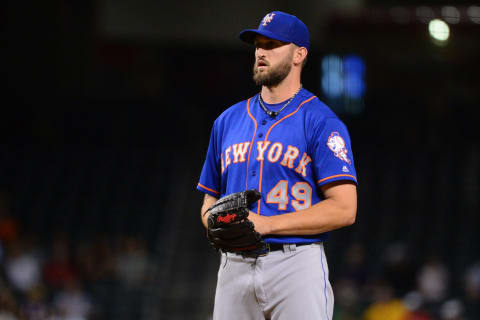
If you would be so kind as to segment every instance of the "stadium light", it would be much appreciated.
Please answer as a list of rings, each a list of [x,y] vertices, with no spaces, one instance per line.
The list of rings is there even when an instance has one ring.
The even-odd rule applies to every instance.
[[[447,23],[442,20],[438,19],[434,19],[429,22],[429,23],[428,27],[430,35],[434,40],[437,40],[441,42],[444,42],[448,40],[450,35],[450,29]]]

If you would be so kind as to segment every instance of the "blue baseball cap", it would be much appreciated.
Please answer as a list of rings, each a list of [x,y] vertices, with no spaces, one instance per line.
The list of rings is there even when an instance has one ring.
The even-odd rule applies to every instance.
[[[261,21],[257,29],[244,29],[239,35],[240,39],[245,42],[252,44],[257,34],[262,35],[266,37],[284,42],[297,44],[295,45],[309,49],[309,32],[307,26],[299,19],[295,16],[279,11],[274,11],[267,14]]]

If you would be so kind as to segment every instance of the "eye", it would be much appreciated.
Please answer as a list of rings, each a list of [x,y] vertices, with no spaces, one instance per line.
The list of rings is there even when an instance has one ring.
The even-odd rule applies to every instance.
[[[269,50],[273,49],[289,44],[278,40],[273,39],[269,39],[265,38],[266,39],[261,38],[260,39],[256,39],[253,43],[254,45],[257,49],[259,48],[267,50]]]
[[[270,42],[265,43],[265,49],[272,49],[278,46],[278,44],[277,43],[273,41],[268,41]]]
[[[279,43],[275,41],[264,41],[262,42],[254,42],[254,46],[257,48],[261,48],[267,50],[268,50],[281,46],[281,43]]]

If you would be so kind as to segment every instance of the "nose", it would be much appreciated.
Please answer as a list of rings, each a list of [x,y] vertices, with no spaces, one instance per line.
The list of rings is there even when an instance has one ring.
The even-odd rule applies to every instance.
[[[256,49],[256,53],[257,59],[264,58],[265,56],[265,49],[264,49],[257,47]]]

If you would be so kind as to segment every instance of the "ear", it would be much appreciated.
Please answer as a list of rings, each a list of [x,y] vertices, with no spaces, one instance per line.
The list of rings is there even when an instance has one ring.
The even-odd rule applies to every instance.
[[[302,63],[305,59],[308,53],[308,50],[304,47],[296,47],[294,50],[293,61],[294,65],[301,65]]]

